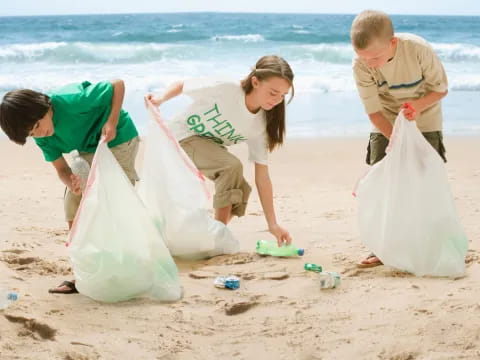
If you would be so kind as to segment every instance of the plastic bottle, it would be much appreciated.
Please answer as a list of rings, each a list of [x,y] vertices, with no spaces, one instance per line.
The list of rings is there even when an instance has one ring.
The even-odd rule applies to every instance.
[[[84,189],[85,189],[90,169],[90,165],[89,164],[85,159],[80,156],[78,150],[74,150],[70,152],[70,156],[72,157],[71,169],[73,174],[79,176],[80,180],[80,186],[83,194]]]
[[[322,266],[311,263],[306,263],[305,262],[304,269],[308,271],[312,271],[317,273],[321,273],[323,269],[322,270]]]
[[[18,300],[18,296],[17,293],[10,291],[5,290],[7,289],[0,288],[0,310],[4,310],[5,309],[12,303],[17,300]]]
[[[239,288],[240,284],[240,279],[237,277],[232,275],[230,276],[220,276],[216,277],[214,281],[214,285],[219,288],[227,288],[233,290],[235,290]]]
[[[321,289],[330,289],[335,288],[339,286],[341,281],[341,275],[336,272],[330,272],[326,271],[328,272],[320,272],[318,275]]]
[[[305,250],[297,248],[292,245],[288,245],[278,246],[277,242],[274,241],[262,240],[257,241],[256,251],[258,254],[265,255],[284,257],[303,256]]]

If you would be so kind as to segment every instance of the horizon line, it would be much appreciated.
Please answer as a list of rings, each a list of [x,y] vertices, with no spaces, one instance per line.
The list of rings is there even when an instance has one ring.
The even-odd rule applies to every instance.
[[[214,11],[194,10],[192,11],[176,11],[158,12],[154,11],[150,12],[123,12],[97,13],[93,12],[89,13],[75,13],[29,14],[5,14],[7,15],[0,14],[0,18],[9,17],[31,17],[54,16],[85,16],[92,15],[90,16],[103,15],[142,15],[165,14],[260,14],[283,15],[355,15],[358,13],[334,12],[324,12],[326,13],[318,12],[274,12],[234,11]],[[480,17],[480,13],[476,14],[454,14],[432,13],[389,13],[390,16],[446,16],[457,17]]]

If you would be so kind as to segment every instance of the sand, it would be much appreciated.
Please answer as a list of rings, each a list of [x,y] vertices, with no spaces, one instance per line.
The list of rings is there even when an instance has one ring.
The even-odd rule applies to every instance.
[[[44,161],[39,150],[31,142],[23,148],[0,139],[2,166],[0,170],[0,285],[19,291],[20,299],[0,314],[0,359],[63,359],[67,360],[114,359],[360,359],[480,359],[480,160],[480,137],[446,138],[449,177],[460,215],[470,242],[465,277],[458,279],[418,278],[384,266],[363,270],[355,269],[355,263],[369,252],[359,241],[356,219],[357,207],[351,193],[357,179],[364,170],[365,138],[289,140],[282,149],[272,154],[270,169],[274,186],[277,215],[281,224],[291,232],[295,245],[305,248],[305,257],[284,259],[258,256],[254,252],[256,240],[272,238],[267,231],[258,196],[254,193],[245,217],[232,221],[231,228],[241,243],[241,253],[202,261],[178,261],[185,296],[181,301],[169,304],[143,299],[113,304],[98,303],[82,295],[52,295],[46,291],[64,280],[73,279],[65,245],[67,233],[63,215],[63,188],[52,166]],[[304,262],[312,262],[342,274],[342,284],[338,289],[320,290],[315,274],[303,271]],[[214,276],[234,274],[241,278],[241,289],[234,291],[219,289],[213,286]],[[240,146],[232,151],[246,160],[246,147]],[[251,182],[253,175],[252,165],[245,165],[245,175]]]

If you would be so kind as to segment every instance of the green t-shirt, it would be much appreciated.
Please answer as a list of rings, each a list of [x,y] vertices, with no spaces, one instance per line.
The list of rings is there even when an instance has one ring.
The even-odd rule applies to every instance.
[[[95,84],[86,81],[69,85],[47,94],[50,98],[53,110],[53,117],[54,135],[34,139],[43,152],[45,159],[50,162],[57,160],[64,153],[68,153],[76,149],[80,152],[94,153],[100,140],[102,129],[110,115],[113,92],[113,85],[109,82],[100,82]],[[138,133],[132,120],[127,112],[122,109],[119,118],[116,137],[107,144],[110,148],[128,141],[137,136]]]

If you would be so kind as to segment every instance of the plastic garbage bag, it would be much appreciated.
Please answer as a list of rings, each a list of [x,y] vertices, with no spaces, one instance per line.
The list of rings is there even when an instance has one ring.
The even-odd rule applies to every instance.
[[[358,203],[360,237],[366,246],[381,259],[384,264],[421,276],[425,275],[440,276],[461,276],[465,270],[464,261],[468,246],[468,242],[460,222],[449,186],[446,169],[443,161],[436,151],[426,140],[416,126],[416,122],[406,120],[401,111],[396,120],[386,157],[381,161],[373,165],[365,177],[360,181],[356,192]]]
[[[162,231],[166,244],[173,256],[191,259],[198,259],[238,252],[239,244],[230,231],[224,224],[212,218],[208,210],[208,205],[209,196],[204,177],[180,146],[167,127],[157,109],[151,103],[147,102],[148,111],[152,119],[148,127],[147,136],[145,140],[145,152],[141,178],[137,190],[146,207],[158,226]]]
[[[68,247],[76,282],[76,287],[80,293],[99,301],[110,302],[121,301],[144,295],[160,300],[169,301],[178,300],[182,295],[176,266],[163,241],[161,233],[147,212],[137,193],[106,144],[102,140],[97,148],[93,161],[85,192],[69,235]]]

